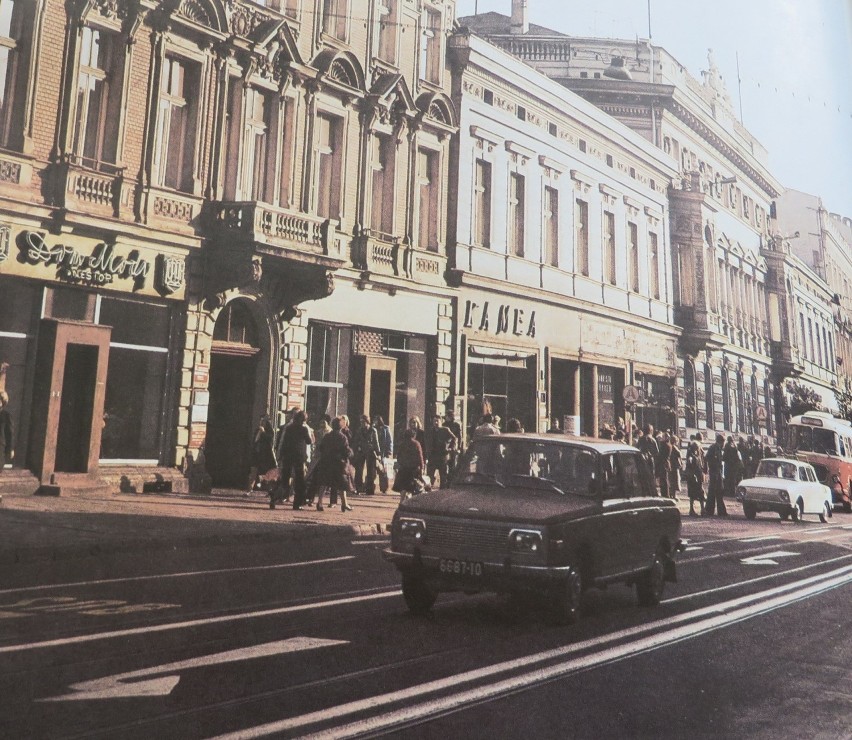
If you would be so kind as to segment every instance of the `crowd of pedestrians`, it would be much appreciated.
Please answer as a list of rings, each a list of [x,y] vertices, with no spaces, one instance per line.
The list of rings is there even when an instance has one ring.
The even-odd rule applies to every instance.
[[[464,448],[463,430],[452,411],[432,417],[428,431],[418,416],[411,416],[395,447],[393,433],[382,417],[362,415],[353,431],[346,415],[331,418],[324,414],[312,427],[303,409],[291,409],[288,421],[275,431],[268,415],[262,415],[253,436],[249,490],[263,488],[269,491],[271,508],[291,498],[294,510],[313,504],[321,512],[326,491],[330,508],[339,505],[344,512],[352,509],[349,496],[394,492],[402,498],[422,492],[432,486],[446,487]],[[634,426],[628,433],[646,461],[660,495],[676,499],[685,485],[692,516],[728,516],[724,498],[734,496],[738,482],[755,474],[758,464],[768,451],[758,439],[716,435],[715,441],[705,450],[701,433],[693,434],[683,451],[679,437],[667,431],[658,432],[649,424],[640,430]],[[486,412],[471,429],[472,439],[501,434],[501,418]],[[627,432],[621,421],[616,425],[603,425],[599,437],[626,442]],[[524,433],[523,425],[517,418],[509,418],[505,426],[506,433]],[[547,433],[562,434],[558,419],[553,419]]]

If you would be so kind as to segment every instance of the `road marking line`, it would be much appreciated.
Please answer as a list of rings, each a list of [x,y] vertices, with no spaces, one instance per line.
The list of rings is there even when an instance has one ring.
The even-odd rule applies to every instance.
[[[700,546],[688,546],[684,548],[684,552],[697,551],[703,550],[704,548]]]
[[[170,694],[180,680],[180,675],[157,675],[174,673],[189,669],[235,662],[315,649],[323,647],[348,644],[349,641],[301,637],[296,637],[204,656],[81,682],[70,685],[71,693],[35,700],[39,702],[51,702],[122,698],[145,696],[164,696]],[[136,680],[150,676],[158,677],[145,681]]]
[[[812,563],[783,571],[774,572],[761,576],[697,592],[690,593],[675,597],[665,599],[660,603],[665,604],[674,603],[728,590],[742,586],[751,584],[769,579],[776,579],[780,577],[813,568],[852,558],[852,554],[835,557],[828,560]]]
[[[781,539],[781,537],[776,535],[772,535],[768,536],[765,536],[739,540],[739,542],[746,543],[752,543],[756,542]]]
[[[10,645],[0,647],[0,653],[14,653],[122,637],[168,631],[258,618],[369,601],[400,596],[401,590],[395,589],[391,591],[385,591],[353,597],[341,598],[245,613],[163,624],[157,624],[134,628],[43,641],[34,643]]]
[[[822,528],[814,529],[810,529],[802,532],[803,535],[808,535],[833,531],[836,528],[832,527],[824,527]]]
[[[779,563],[773,558],[781,558],[786,557],[799,556],[801,553],[778,550],[773,552],[765,553],[761,555],[749,557],[741,559],[741,564],[752,565],[776,565]]]
[[[425,695],[445,690],[520,668],[529,668],[548,660],[566,657],[591,648],[600,648],[622,639],[650,633],[635,642],[609,647],[596,654],[583,656],[563,663],[541,668],[491,684],[348,724],[328,729],[314,736],[339,738],[371,733],[397,725],[462,708],[469,703],[496,698],[508,692],[528,688],[533,685],[661,647],[705,633],[852,582],[852,565],[834,571],[695,611],[690,613],[627,629],[602,637],[473,670],[382,695],[374,696],[283,720],[268,723],[218,736],[214,740],[236,740],[273,735],[411,699],[423,699]]]
[[[246,572],[291,568],[316,565],[354,559],[354,555],[349,555],[310,561],[240,568],[233,568],[175,573],[99,580],[26,587],[0,590],[0,596],[8,594],[65,588],[102,585],[133,582],[223,574],[234,572],[248,573]]]

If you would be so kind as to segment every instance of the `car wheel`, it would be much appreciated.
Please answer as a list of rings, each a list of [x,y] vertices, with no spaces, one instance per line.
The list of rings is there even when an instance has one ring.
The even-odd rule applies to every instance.
[[[852,513],[852,502],[846,502],[843,503],[842,507],[844,512],[847,513]]]
[[[664,566],[659,553],[654,556],[653,561],[649,569],[645,571],[636,583],[638,602],[640,606],[647,607],[658,605],[661,599],[664,587]]]
[[[820,520],[822,523],[826,523],[828,518],[832,516],[831,508],[828,502],[824,502],[823,507],[823,511],[819,515]]]
[[[754,520],[756,516],[757,510],[753,505],[743,504],[743,511],[746,518],[750,520]]]
[[[580,573],[572,567],[567,578],[556,590],[551,601],[551,612],[554,623],[566,625],[576,623],[580,615],[580,606],[582,590],[582,579]]]
[[[781,520],[785,521],[789,519],[790,517],[790,512],[788,511],[786,512],[779,512],[779,516]]]
[[[791,517],[794,522],[799,522],[802,520],[803,512],[803,503],[800,498],[793,506],[790,513]]]
[[[437,592],[429,586],[422,578],[414,576],[404,576],[402,582],[402,593],[407,606],[411,613],[421,616],[427,614],[434,604],[437,598]]]

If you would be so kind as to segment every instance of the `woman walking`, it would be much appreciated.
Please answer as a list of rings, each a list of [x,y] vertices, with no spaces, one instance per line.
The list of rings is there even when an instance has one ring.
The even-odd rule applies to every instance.
[[[262,414],[254,433],[251,452],[251,463],[248,490],[244,495],[249,496],[254,489],[262,487],[269,472],[277,467],[274,451],[274,430],[268,414]]]
[[[400,493],[400,504],[409,495],[422,492],[424,485],[422,479],[425,464],[422,447],[416,438],[416,432],[415,428],[409,428],[403,433],[403,437],[397,451],[397,462],[399,467],[393,485],[393,490]]]

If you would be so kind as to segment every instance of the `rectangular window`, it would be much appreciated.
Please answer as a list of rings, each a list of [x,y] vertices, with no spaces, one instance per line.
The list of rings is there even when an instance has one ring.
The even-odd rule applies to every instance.
[[[419,247],[432,251],[438,251],[439,245],[438,231],[440,198],[439,177],[439,153],[421,148],[418,150],[417,165],[417,180],[419,187]]]
[[[589,275],[589,238],[588,203],[578,198],[575,202],[575,228],[576,234],[575,238],[576,252],[575,271],[587,276]]]
[[[558,191],[555,187],[546,186],[544,190],[544,225],[543,229],[544,243],[544,263],[557,268],[559,262],[559,212]]]
[[[371,230],[387,236],[393,235],[394,218],[395,154],[394,140],[392,136],[376,134],[372,138],[372,150],[371,155],[372,179]]]
[[[617,280],[616,269],[615,221],[615,216],[613,212],[604,211],[603,236],[603,256],[604,278],[610,284],[615,285]]]
[[[420,78],[431,83],[440,84],[441,77],[440,73],[442,42],[441,15],[437,10],[425,9],[422,15],[420,59]]]
[[[253,88],[247,88],[246,93],[246,117],[243,129],[242,160],[242,199],[252,201],[254,200],[271,203],[274,196],[274,180],[271,176],[275,167],[275,153],[273,143],[275,139],[275,118],[274,113],[275,97]]]
[[[347,41],[347,32],[348,0],[323,0],[323,32],[328,35],[343,41]]]
[[[317,118],[316,174],[314,180],[316,185],[317,203],[317,215],[324,218],[332,218],[336,219],[340,217],[340,203],[342,152],[342,121],[338,118],[321,114]]]
[[[651,294],[653,298],[660,299],[659,262],[658,237],[656,233],[651,232],[649,236],[650,275]]]
[[[24,17],[31,15],[33,4],[27,0],[0,0],[0,146],[9,147],[18,146],[22,135],[21,122],[25,106],[18,101],[23,99],[24,91],[19,88],[25,83],[26,67],[20,53],[25,34],[32,26],[30,19]]]
[[[629,289],[635,292],[639,292],[639,260],[638,237],[638,229],[637,224],[628,221],[628,245],[629,267],[629,279],[628,281]]]
[[[399,0],[380,0],[377,4],[377,44],[376,53],[379,58],[393,65],[397,63],[398,30],[399,26],[398,15]]]
[[[491,247],[491,210],[492,188],[492,164],[484,160],[477,159],[476,164],[474,190],[474,244],[486,248]]]
[[[118,131],[122,91],[119,54],[121,46],[115,35],[85,26],[81,32],[75,119],[72,148],[79,161],[86,166],[95,167],[103,162],[114,164],[116,160]]]
[[[525,200],[525,176],[511,172],[509,184],[508,232],[508,246],[510,255],[524,257],[524,230]]]
[[[193,192],[195,144],[199,76],[197,66],[179,58],[167,56],[164,61],[160,85],[154,164],[155,184],[187,192]]]

